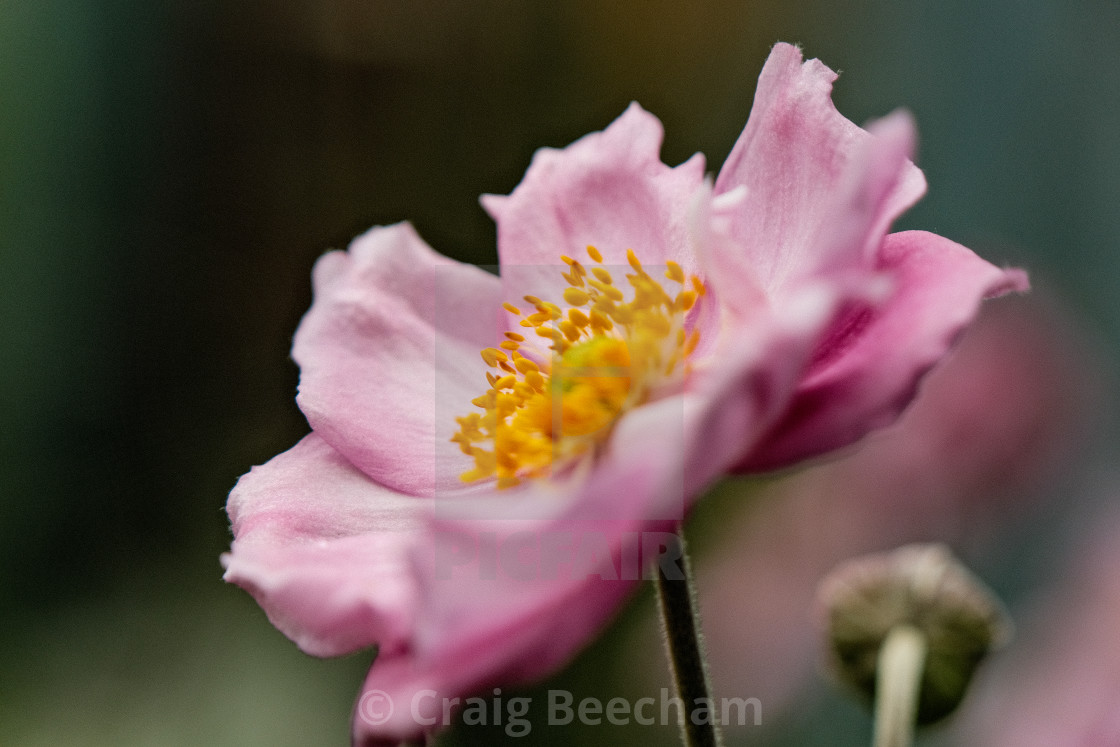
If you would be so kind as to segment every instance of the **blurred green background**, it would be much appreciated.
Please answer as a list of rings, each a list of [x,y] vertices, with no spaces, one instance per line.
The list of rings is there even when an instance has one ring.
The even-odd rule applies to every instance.
[[[673,165],[702,150],[715,172],[746,120],[758,73],[774,41],[791,41],[843,73],[834,96],[840,111],[860,123],[903,105],[916,114],[930,193],[901,225],[928,228],[973,247],[993,262],[1026,266],[1042,296],[1060,299],[1106,370],[1120,337],[1120,6],[1110,0],[886,2],[542,2],[422,0],[197,0],[17,0],[0,3],[0,626],[0,745],[293,745],[346,743],[351,707],[370,656],[324,662],[307,658],[271,627],[247,594],[221,583],[218,557],[230,541],[223,500],[239,475],[290,446],[308,429],[293,401],[298,372],[288,356],[291,335],[310,302],[310,267],[318,255],[372,225],[409,219],[436,249],[465,261],[495,263],[494,228],[477,203],[479,193],[511,191],[539,146],[561,146],[608,123],[635,99],[665,123],[664,159]],[[1076,545],[1070,526],[1093,509],[1080,486],[1086,474],[1107,472],[1116,432],[1104,427],[1050,491],[1061,498],[1030,514],[1011,540],[982,556],[1013,603],[1048,580],[1048,561]],[[860,709],[810,679],[803,700],[766,710],[764,727],[735,734],[743,744],[864,744],[870,729]],[[618,626],[557,681],[591,693],[634,678],[623,642],[649,622],[646,593]],[[604,732],[603,742],[673,743],[673,729]],[[519,743],[571,743],[587,734],[539,729]],[[501,736],[460,733],[448,741],[481,744]],[[713,510],[696,523],[701,555]],[[730,511],[742,504],[725,495],[711,504]]]

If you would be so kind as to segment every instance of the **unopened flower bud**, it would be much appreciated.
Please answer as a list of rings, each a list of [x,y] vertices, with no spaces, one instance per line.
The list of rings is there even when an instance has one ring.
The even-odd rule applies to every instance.
[[[878,658],[882,644],[890,632],[900,626],[910,626],[924,636],[927,649],[918,696],[917,724],[928,724],[942,719],[957,708],[980,661],[993,649],[1002,645],[1010,638],[1011,626],[1003,607],[990,590],[940,544],[914,544],[885,553],[866,556],[848,562],[833,570],[820,584],[818,598],[826,630],[826,646],[830,667],[838,678],[872,700],[875,694]]]

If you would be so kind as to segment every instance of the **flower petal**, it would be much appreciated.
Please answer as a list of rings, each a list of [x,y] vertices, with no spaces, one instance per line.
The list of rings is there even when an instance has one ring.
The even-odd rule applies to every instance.
[[[609,446],[592,473],[556,484],[535,482],[497,495],[439,502],[433,514],[431,545],[417,546],[414,555],[420,580],[420,609],[414,646],[398,657],[376,661],[366,683],[367,692],[384,691],[397,703],[411,703],[423,691],[424,718],[439,716],[439,699],[479,691],[491,685],[522,683],[543,677],[564,664],[603,628],[657,556],[671,553],[673,536],[690,503],[781,414],[817,338],[804,332],[820,328],[831,315],[831,307],[807,299],[789,325],[761,324],[747,331],[699,391],[660,400],[630,412],[616,424]],[[355,721],[356,734],[404,737],[417,726],[411,713],[394,715],[392,724],[371,731],[360,710]]]
[[[642,569],[638,561],[643,530],[668,535],[684,513],[680,488],[680,425],[683,417],[679,399],[646,410],[631,431],[648,437],[654,424],[669,438],[650,438],[649,442],[674,444],[642,460],[634,449],[620,447],[614,451],[626,466],[595,470],[586,481],[578,480],[564,487],[537,482],[487,498],[465,499],[436,508],[431,545],[415,548],[414,557],[421,581],[421,605],[413,647],[396,656],[378,658],[368,675],[354,719],[355,744],[379,744],[378,739],[411,737],[421,731],[414,716],[442,719],[441,700],[480,692],[492,685],[513,685],[539,679],[564,665],[603,628],[634,588]],[[371,723],[361,708],[376,690],[389,695],[396,706],[389,722]],[[671,517],[660,521],[646,521],[645,510]],[[662,506],[648,505],[663,497]]]
[[[967,248],[931,233],[912,231],[888,235],[883,243],[878,269],[888,274],[896,284],[893,295],[879,307],[863,305],[842,316],[815,355],[815,362],[800,386],[792,407],[755,453],[738,466],[742,472],[776,468],[850,444],[868,432],[891,423],[912,399],[922,377],[942,358],[964,327],[975,317],[982,299],[1029,287],[1024,272],[1017,270],[1002,270],[982,260]]]
[[[748,123],[721,170],[714,187],[717,198],[723,197],[724,231],[742,248],[737,252],[717,252],[714,278],[725,287],[758,284],[771,296],[779,295],[794,281],[826,271],[866,265],[891,221],[924,193],[925,181],[921,173],[908,159],[914,146],[913,126],[908,114],[891,115],[869,134],[837,112],[829,96],[836,74],[816,59],[803,63],[800,50],[788,44],[777,44],[763,69]]]
[[[470,400],[484,391],[486,367],[478,352],[501,341],[505,322],[500,315],[500,280],[480,269],[444,258],[430,249],[407,223],[376,228],[357,238],[347,252],[332,252],[319,259],[314,272],[315,300],[296,333],[292,354],[301,368],[298,403],[315,432],[378,483],[415,496],[462,488],[458,475],[471,466],[450,439],[456,429],[455,417],[470,411]]]
[[[416,549],[424,610],[419,623],[417,646],[424,656],[441,661],[456,659],[460,650],[502,658],[511,644],[533,639],[531,660],[551,662],[541,667],[541,673],[565,660],[597,632],[613,607],[603,610],[607,600],[621,601],[633,585],[623,580],[604,581],[597,573],[609,558],[616,571],[606,573],[607,579],[625,577],[618,564],[625,544],[636,542],[641,531],[671,531],[685,515],[684,466],[685,429],[695,418],[696,401],[677,396],[637,409],[618,422],[607,452],[591,472],[551,483],[536,481],[486,500],[482,498],[437,504],[433,524],[433,554],[425,548]],[[489,650],[479,649],[480,641],[496,642]],[[553,568],[549,561],[562,556],[565,561]]]
[[[319,437],[311,433],[292,448],[242,477],[231,493],[227,507],[235,537],[231,552],[223,557],[225,580],[242,586],[254,596],[275,626],[311,655],[337,656],[377,643],[390,650],[400,645],[411,625],[416,591],[408,563],[408,554],[421,536],[423,514],[430,508],[430,500],[400,495],[374,483]]]
[[[633,248],[643,262],[655,266],[673,259],[689,273],[697,268],[687,229],[687,215],[691,199],[703,180],[704,161],[700,153],[673,169],[661,162],[659,153],[664,131],[658,119],[636,104],[632,105],[604,131],[586,136],[562,150],[546,148],[538,150],[522,182],[509,196],[483,195],[482,204],[497,223],[503,281],[512,289],[508,300],[515,302],[527,291],[547,300],[558,300],[565,285],[555,270],[562,254],[586,261],[585,247],[592,245],[601,251],[605,266],[627,267],[626,249]]]

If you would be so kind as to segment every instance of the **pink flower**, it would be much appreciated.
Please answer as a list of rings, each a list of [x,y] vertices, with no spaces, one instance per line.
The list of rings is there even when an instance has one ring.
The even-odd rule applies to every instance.
[[[235,538],[225,578],[250,590],[280,629],[312,655],[337,655],[375,644],[379,653],[359,699],[354,726],[357,741],[404,737],[444,723],[443,698],[541,677],[562,665],[603,626],[634,586],[641,562],[657,554],[693,499],[728,470],[772,468],[833,449],[893,420],[986,296],[1026,286],[1023,273],[997,269],[950,240],[917,231],[886,235],[889,224],[924,192],[924,178],[911,161],[914,127],[906,114],[895,114],[863,131],[838,114],[829,99],[834,72],[788,45],[777,45],[763,71],[750,120],[714,185],[705,183],[700,155],[673,169],[660,162],[661,125],[635,104],[606,129],[561,150],[539,150],[520,186],[508,197],[486,196],[482,203],[498,223],[501,278],[438,256],[405,224],[374,229],[315,265],[315,302],[298,329],[292,353],[302,370],[298,402],[314,431],[295,447],[240,479],[228,502]]]

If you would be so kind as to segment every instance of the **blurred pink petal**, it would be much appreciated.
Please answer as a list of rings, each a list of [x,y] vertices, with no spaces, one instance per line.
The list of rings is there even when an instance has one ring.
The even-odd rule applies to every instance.
[[[1032,300],[1015,299],[987,307],[944,363],[931,374],[916,399],[897,424],[865,440],[846,455],[762,485],[745,511],[723,519],[716,546],[698,562],[699,586],[716,692],[748,693],[776,706],[787,701],[809,680],[819,661],[813,602],[819,580],[841,560],[918,541],[943,541],[975,550],[989,546],[997,530],[1030,515],[1031,501],[1045,494],[1087,438],[1091,409],[1099,407],[1099,387],[1087,348],[1053,310]],[[989,744],[983,738],[966,743]]]
[[[1120,639],[1117,635],[1117,620],[1120,616],[1120,542],[1120,518],[1113,509],[1111,516],[1097,517],[1093,527],[1084,532],[1074,558],[1024,624],[1016,642],[982,679],[968,708],[954,725],[954,734],[960,744],[981,744],[996,747],[1110,747],[1120,744]]]

